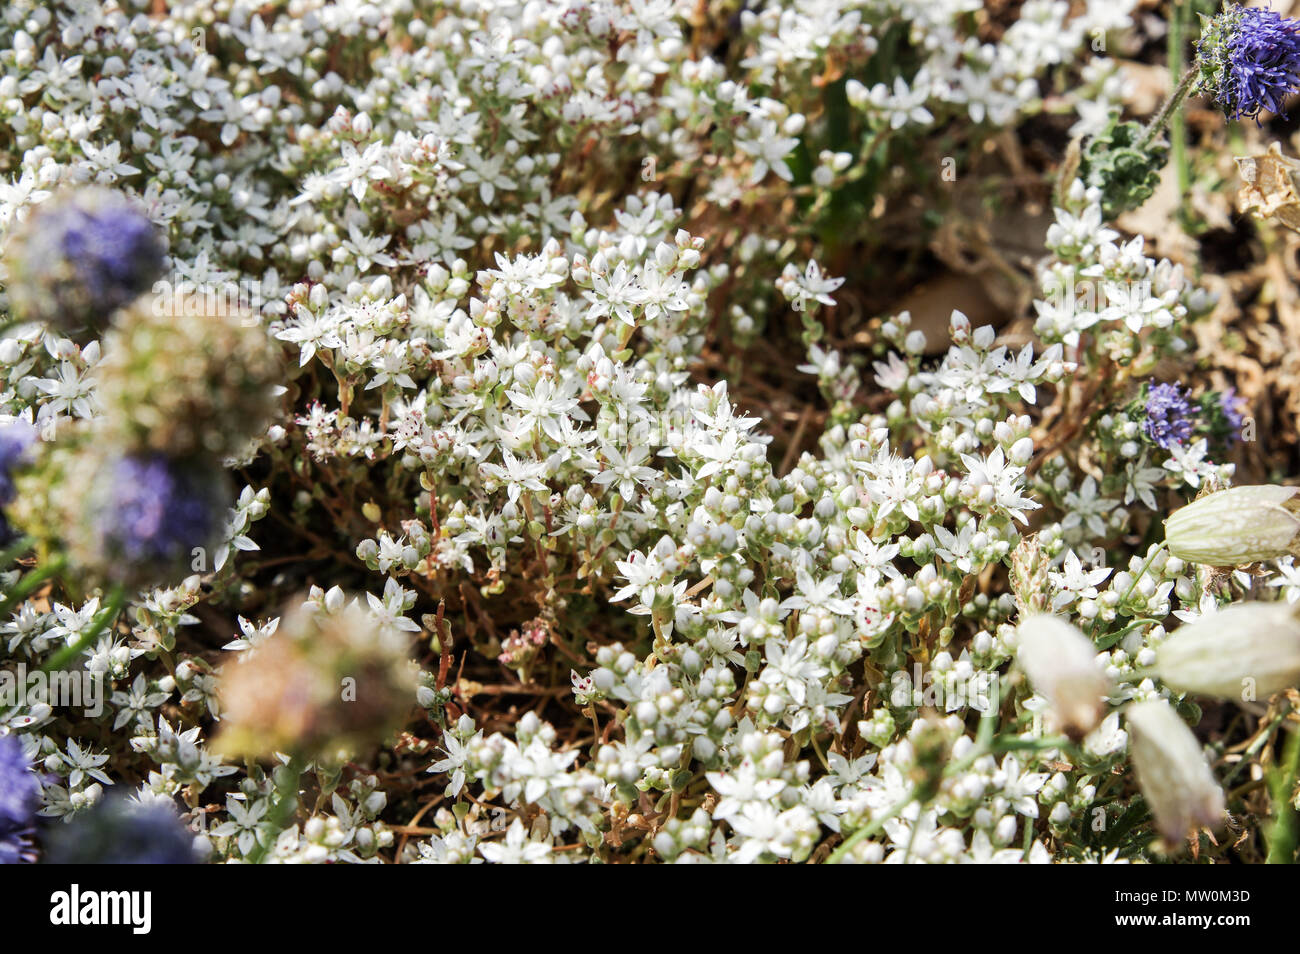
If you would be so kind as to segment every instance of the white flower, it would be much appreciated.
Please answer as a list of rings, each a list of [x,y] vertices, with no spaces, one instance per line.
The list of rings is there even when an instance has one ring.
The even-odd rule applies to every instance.
[[[504,840],[495,842],[481,842],[478,846],[479,853],[490,863],[509,864],[550,864],[551,846],[547,843],[529,840],[521,821],[517,817],[508,829]]]

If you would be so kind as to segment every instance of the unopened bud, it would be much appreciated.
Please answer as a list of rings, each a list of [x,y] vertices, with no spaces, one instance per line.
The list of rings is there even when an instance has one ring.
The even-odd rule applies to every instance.
[[[1094,729],[1104,715],[1105,700],[1111,689],[1110,682],[1096,660],[1097,651],[1093,643],[1074,626],[1058,617],[1046,614],[1035,614],[1027,617],[1018,627],[1017,661],[1035,690],[1048,700],[1052,709],[1052,717],[1058,728],[1077,741]]]
[[[1132,759],[1139,784],[1164,839],[1173,846],[1182,841],[1193,826],[1217,826],[1223,819],[1225,808],[1224,795],[1211,770],[1193,733],[1165,700],[1131,704],[1125,712],[1131,739]]]
[[[1178,510],[1165,521],[1166,539],[1169,550],[1174,556],[1191,562],[1219,566],[1237,566],[1276,558],[1289,554],[1300,555],[1300,517],[1296,512],[1300,505],[1296,498],[1300,488],[1274,485],[1258,485],[1232,488],[1207,495]]]
[[[1176,690],[1237,700],[1250,700],[1300,685],[1300,620],[1297,616],[1297,608],[1287,603],[1240,603],[1202,617],[1195,622],[1180,628],[1157,649],[1156,668],[1163,682]]]

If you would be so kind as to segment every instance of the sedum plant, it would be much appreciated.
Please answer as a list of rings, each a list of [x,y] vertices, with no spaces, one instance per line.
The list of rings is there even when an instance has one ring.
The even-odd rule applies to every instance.
[[[1269,583],[1280,598],[1300,593],[1290,557],[1247,541],[1178,543],[1177,507],[1232,480],[1229,454],[1247,410],[1235,396],[1165,379],[1215,298],[1110,221],[1124,194],[1146,192],[1148,169],[1095,148],[1062,185],[1037,272],[1029,341],[952,312],[946,328],[923,330],[909,312],[876,315],[863,355],[829,331],[855,293],[855,269],[883,268],[899,247],[868,212],[938,192],[921,158],[942,133],[975,151],[1020,120],[1065,108],[1074,133],[1120,142],[1114,67],[1091,41],[1128,27],[1131,3],[1029,0],[994,41],[967,0],[777,4],[376,2],[44,4],[15,0],[0,13],[0,222],[8,325],[0,342],[0,502],[10,532],[0,584],[0,672],[71,673],[104,690],[101,707],[0,696],[1,859],[31,860],[53,844],[110,857],[158,831],[159,860],[308,863],[1117,862],[1224,854],[1222,766],[1193,733],[1200,680],[1164,678],[1165,661],[1189,655],[1171,631]],[[801,353],[783,354],[822,412],[805,441],[774,442],[775,422],[737,394],[760,370],[717,358],[791,325]],[[1199,562],[1206,547],[1261,561],[1259,569]],[[1294,674],[1290,664],[1269,670],[1270,691]]]

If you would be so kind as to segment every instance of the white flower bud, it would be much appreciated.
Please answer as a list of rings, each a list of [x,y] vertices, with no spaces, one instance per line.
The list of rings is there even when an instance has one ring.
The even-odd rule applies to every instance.
[[[1300,620],[1291,604],[1254,602],[1237,604],[1207,615],[1179,629],[1156,650],[1156,669],[1163,681],[1175,690],[1244,701],[1251,701],[1300,684]]]
[[[1224,795],[1211,770],[1193,733],[1165,700],[1131,704],[1125,711],[1131,740],[1131,753],[1139,784],[1164,839],[1172,845],[1181,842],[1193,826],[1217,826],[1223,819],[1225,808]]]
[[[1271,485],[1232,488],[1207,495],[1178,510],[1165,521],[1166,537],[1169,550],[1174,556],[1190,562],[1220,566],[1236,566],[1275,558],[1292,553],[1300,554],[1300,546],[1293,550],[1300,532],[1300,518],[1292,508],[1300,506],[1300,502],[1292,502],[1300,488]]]
[[[1104,713],[1104,701],[1111,688],[1109,680],[1096,661],[1097,651],[1093,643],[1075,627],[1058,617],[1046,614],[1029,615],[1019,626],[1017,660],[1035,690],[1051,703],[1053,719],[1059,729],[1075,739],[1081,738],[1097,726]]]

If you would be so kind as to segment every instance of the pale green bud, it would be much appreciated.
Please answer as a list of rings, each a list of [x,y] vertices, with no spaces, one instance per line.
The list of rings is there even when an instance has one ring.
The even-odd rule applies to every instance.
[[[1125,711],[1131,742],[1131,754],[1139,785],[1153,814],[1162,837],[1172,846],[1181,843],[1193,827],[1216,827],[1223,821],[1225,807],[1224,795],[1211,770],[1193,733],[1165,700],[1131,704]]]
[[[1252,602],[1233,605],[1180,628],[1157,649],[1156,669],[1163,681],[1175,690],[1243,701],[1251,701],[1300,684],[1300,623],[1296,607],[1289,604]]]
[[[1056,726],[1072,738],[1079,739],[1095,728],[1104,714],[1105,700],[1111,689],[1109,680],[1097,662],[1097,648],[1081,631],[1061,618],[1046,614],[1034,614],[1026,617],[1017,628],[1018,643],[1017,661],[1035,690],[1050,702],[1052,720]]]
[[[1212,493],[1191,503],[1172,514],[1165,522],[1167,544],[1171,555],[1190,562],[1220,566],[1237,566],[1275,558],[1289,554],[1300,556],[1300,517],[1296,512],[1300,505],[1296,498],[1300,488],[1271,485],[1237,487]]]

